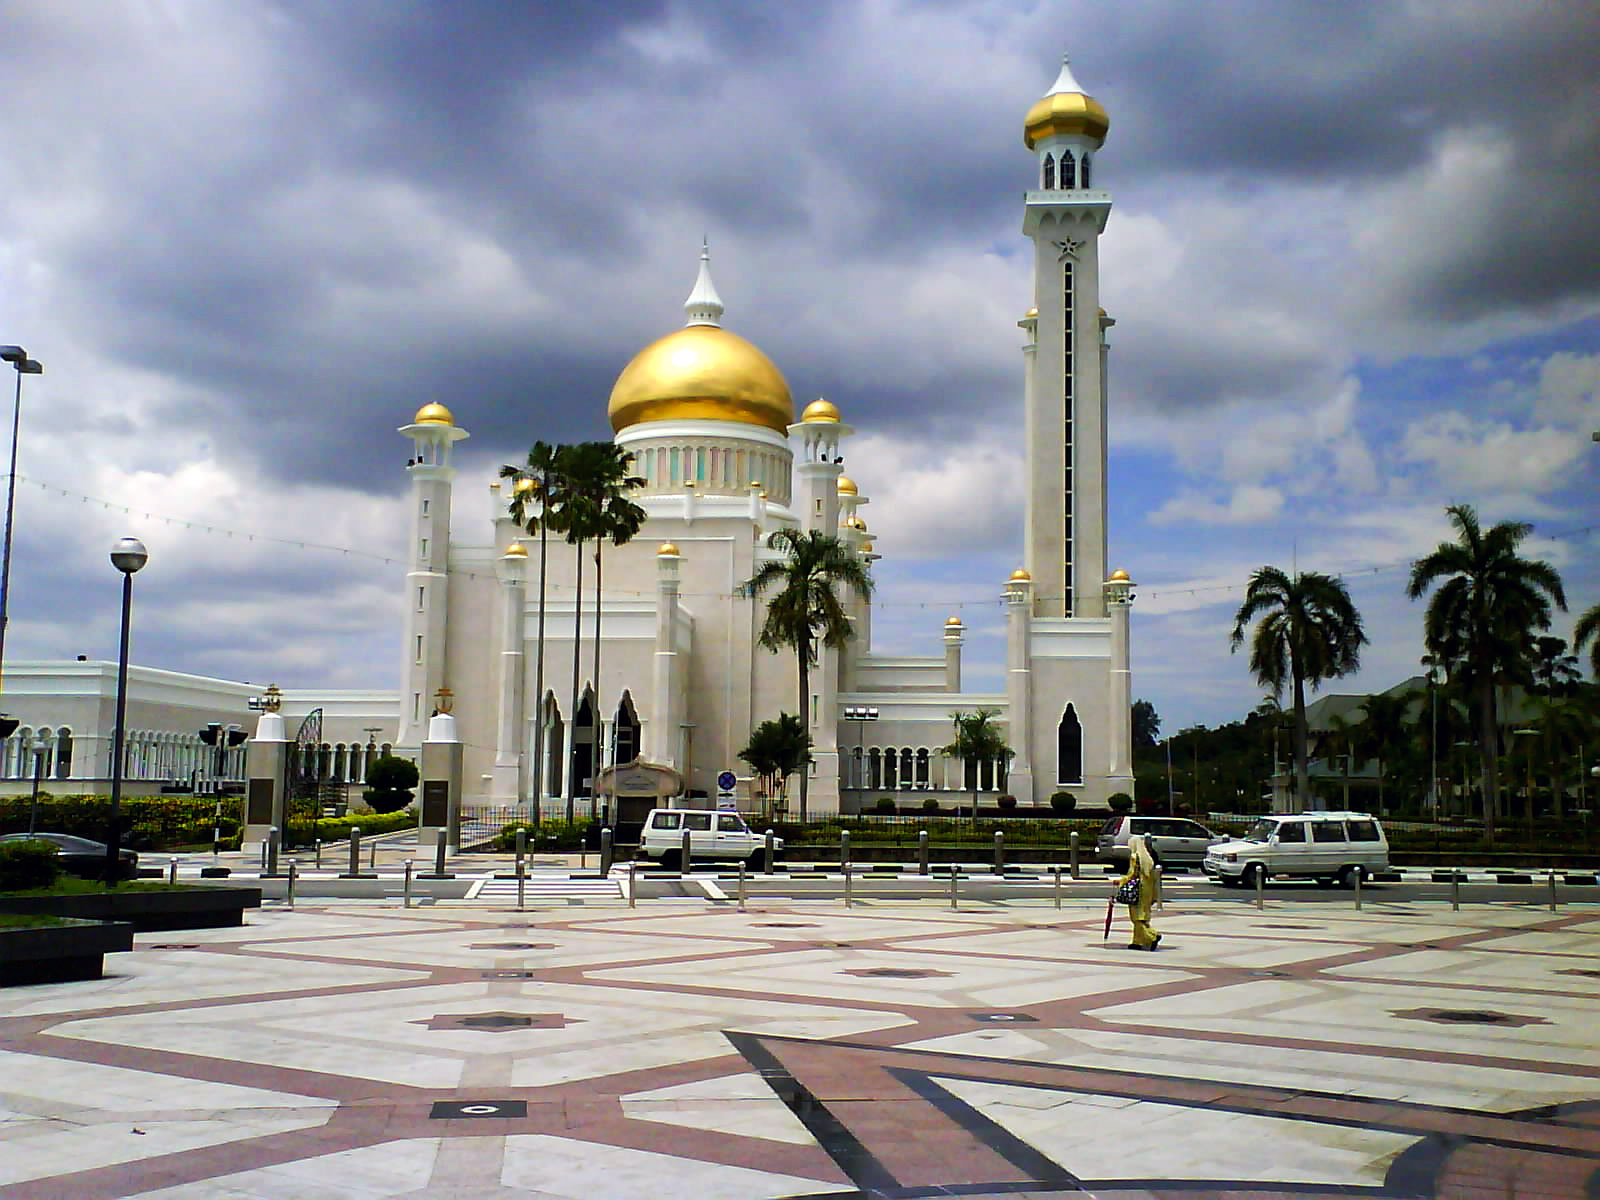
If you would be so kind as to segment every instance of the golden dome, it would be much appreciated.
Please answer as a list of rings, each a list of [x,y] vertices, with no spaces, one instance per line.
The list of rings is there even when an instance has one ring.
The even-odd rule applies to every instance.
[[[1025,117],[1024,143],[1031,150],[1038,141],[1054,136],[1086,136],[1102,143],[1109,129],[1109,116],[1099,102],[1084,92],[1073,76],[1064,57],[1060,73],[1049,93],[1034,103]]]
[[[516,480],[513,489],[514,495],[525,495],[532,492],[536,489],[536,481],[530,477],[521,477]]]
[[[780,372],[761,350],[739,336],[714,325],[693,325],[668,334],[641,350],[620,373],[609,399],[608,414],[614,432],[643,422],[676,419],[711,419],[762,426],[783,434],[794,420],[790,391]]]
[[[1025,569],[1019,567],[1010,574],[1009,582],[1031,582],[1031,574]]]
[[[658,557],[666,557],[679,555],[679,550],[672,541],[662,542],[656,553]]]
[[[1109,577],[1109,582],[1130,582],[1131,578],[1126,570],[1119,568],[1113,571]]]
[[[804,422],[830,422],[837,423],[842,419],[837,407],[827,400],[820,398],[806,406],[800,419]]]
[[[503,557],[515,557],[526,558],[528,553],[525,547],[518,543],[514,542],[507,547],[504,553]]]
[[[1024,319],[1035,319],[1039,316],[1039,311],[1037,307],[1030,307],[1025,314]]]
[[[863,554],[869,554],[874,553],[874,544],[870,539],[862,543],[859,551]]]
[[[418,409],[413,419],[413,424],[432,424],[450,426],[454,425],[453,416],[448,408],[438,402],[431,402]]]
[[[836,485],[836,493],[843,495],[849,495],[853,496],[858,495],[858,489],[857,485],[850,477],[841,475],[838,479]]]
[[[958,627],[962,625],[962,622],[959,616],[953,615],[946,620],[946,627]]]

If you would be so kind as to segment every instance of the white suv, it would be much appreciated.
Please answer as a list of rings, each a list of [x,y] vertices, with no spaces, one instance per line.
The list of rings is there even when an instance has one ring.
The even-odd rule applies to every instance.
[[[1285,877],[1312,878],[1325,887],[1337,882],[1352,887],[1356,878],[1388,870],[1388,844],[1380,823],[1369,814],[1349,812],[1306,812],[1262,818],[1241,838],[1210,846],[1203,862],[1204,871],[1226,885],[1254,885],[1258,878]]]
[[[704,861],[746,861],[754,868],[764,864],[765,837],[751,830],[737,812],[670,808],[651,810],[641,832],[640,855],[668,866],[679,865],[684,830],[689,831],[692,859]],[[783,839],[774,838],[775,855],[783,849]]]

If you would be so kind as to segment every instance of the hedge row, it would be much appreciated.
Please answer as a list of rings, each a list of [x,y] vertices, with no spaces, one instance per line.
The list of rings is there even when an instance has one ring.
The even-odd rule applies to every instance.
[[[187,797],[122,797],[120,809],[124,841],[133,844],[164,845],[211,842],[216,800]],[[110,814],[109,795],[40,796],[36,828],[44,831],[65,833],[103,841],[107,837]],[[0,832],[23,832],[29,828],[30,799],[23,796],[0,798]],[[232,797],[222,799],[222,831],[225,837],[236,832],[242,812],[242,798]]]
[[[592,823],[589,818],[577,818],[570,822],[563,819],[548,820],[536,825],[526,821],[512,822],[502,827],[494,841],[495,850],[512,853],[516,847],[516,835],[519,830],[526,830],[528,850],[541,852],[574,851],[584,849],[586,832]]]

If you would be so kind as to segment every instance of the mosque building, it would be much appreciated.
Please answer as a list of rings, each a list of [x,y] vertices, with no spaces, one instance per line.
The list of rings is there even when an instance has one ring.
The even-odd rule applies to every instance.
[[[454,443],[468,436],[447,407],[429,403],[399,432],[411,442],[411,536],[396,747],[417,750],[441,688],[449,689],[465,749],[465,800],[511,804],[587,791],[605,769],[637,764],[670,774],[689,795],[715,796],[722,773],[750,774],[737,756],[757,724],[798,708],[796,659],[757,644],[765,603],[739,592],[769,556],[768,535],[783,527],[834,533],[869,566],[881,557],[866,519],[871,467],[846,477],[841,461],[853,430],[836,404],[818,399],[799,410],[778,365],[726,325],[704,249],[682,326],[639,350],[617,376],[607,408],[615,439],[646,483],[632,497],[649,516],[631,543],[604,547],[598,678],[594,673],[595,602],[592,561],[580,585],[574,548],[552,537],[546,562],[540,676],[540,541],[502,515],[488,528],[457,530],[451,524]],[[1006,621],[1005,691],[991,695],[962,689],[963,624],[956,616],[927,631],[932,655],[887,657],[873,652],[870,607],[842,592],[856,634],[843,649],[820,648],[804,710],[814,744],[809,793],[812,814],[860,810],[885,793],[979,787],[1043,804],[1060,789],[1091,805],[1132,786],[1128,620],[1132,589],[1125,571],[1108,571],[1106,507],[1107,332],[1113,322],[1099,306],[1098,242],[1112,206],[1109,193],[1092,185],[1109,123],[1105,109],[1079,86],[1065,60],[1054,86],[1028,110],[1022,139],[1034,156],[1035,186],[1024,194],[1023,233],[1034,243],[1034,303],[1021,320],[1027,505],[1020,565],[1001,585]],[[953,740],[952,712],[993,709],[1014,754],[1008,763],[969,765],[946,760],[937,749]],[[494,512],[506,514],[512,483],[493,480]],[[738,785],[740,807],[755,801],[745,777]],[[572,704],[575,650],[581,699]]]

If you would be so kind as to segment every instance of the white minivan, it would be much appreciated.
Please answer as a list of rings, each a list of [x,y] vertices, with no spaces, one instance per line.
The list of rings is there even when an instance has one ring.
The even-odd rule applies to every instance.
[[[737,812],[700,809],[657,808],[650,812],[640,834],[640,855],[668,866],[679,865],[684,832],[689,831],[691,859],[705,861],[746,861],[753,867],[760,867],[764,861],[765,837],[751,830]],[[775,855],[783,849],[783,840],[774,838]]]
[[[1307,812],[1264,817],[1241,838],[1209,846],[1203,864],[1205,872],[1223,884],[1254,886],[1258,878],[1311,878],[1326,887],[1336,882],[1352,887],[1356,879],[1389,869],[1388,846],[1382,826],[1371,814],[1348,812]]]

